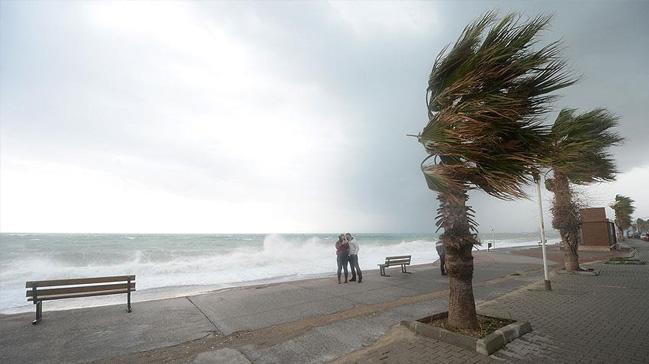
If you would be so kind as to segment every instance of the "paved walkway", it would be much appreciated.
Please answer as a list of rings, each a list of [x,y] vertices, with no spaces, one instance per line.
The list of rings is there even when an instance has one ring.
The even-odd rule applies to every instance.
[[[100,360],[131,362],[169,361],[182,362],[205,359],[207,354],[197,358],[199,353],[233,347],[253,362],[325,362],[373,343],[400,320],[415,318],[446,307],[448,281],[439,275],[438,266],[426,265],[411,268],[413,274],[401,274],[397,266],[390,277],[380,277],[377,271],[367,270],[362,284],[353,283],[338,285],[333,277],[217,291],[202,295],[137,303],[130,314],[125,313],[125,305],[119,305],[50,312],[45,301],[43,322],[36,326],[31,325],[33,313],[0,316],[0,362],[86,362]],[[511,255],[506,251],[476,254],[476,297],[484,302],[539,278],[541,264],[538,258]],[[516,271],[521,275],[511,276]]]
[[[135,362],[212,363],[321,363],[337,360],[350,362],[482,362],[499,359],[514,360],[524,359],[553,360],[567,352],[553,331],[552,322],[565,319],[560,315],[544,317],[543,310],[564,303],[559,310],[572,319],[579,318],[593,326],[588,316],[592,309],[583,310],[579,297],[589,297],[585,282],[603,282],[607,277],[557,277],[552,294],[519,289],[542,279],[541,261],[528,251],[509,249],[476,253],[474,287],[477,302],[483,304],[483,311],[495,310],[501,315],[530,318],[535,330],[523,339],[533,340],[535,346],[512,343],[505,350],[490,358],[449,345],[415,336],[399,327],[399,321],[416,319],[446,309],[449,284],[435,265],[412,267],[413,274],[400,274],[397,267],[390,277],[380,277],[376,271],[367,271],[362,284],[353,283],[338,285],[333,277],[225,290],[194,296],[138,303],[131,314],[125,314],[123,305],[53,312],[48,312],[45,304],[44,320],[37,327],[30,324],[33,313],[0,317],[0,362],[90,362],[131,363]],[[615,290],[628,290],[632,283],[620,283],[621,276],[611,278],[607,285],[624,287]],[[638,266],[615,267],[605,266],[607,270],[637,272]],[[644,312],[636,330],[641,333],[648,317]],[[644,311],[633,306],[619,310],[625,314]],[[547,347],[554,348],[555,354],[537,354]],[[576,335],[584,329],[579,327],[565,332]],[[570,282],[583,294],[576,296]],[[606,295],[593,295],[606,302]],[[592,257],[602,257],[607,253],[596,253]],[[625,327],[610,323],[608,327]]]
[[[528,320],[532,323],[533,331],[516,340],[489,357],[452,346],[436,340],[415,335],[403,328],[395,328],[373,347],[339,358],[338,362],[383,363],[470,363],[503,362],[558,363],[647,363],[649,355],[649,265],[617,265],[594,263],[587,266],[600,271],[600,276],[570,275],[552,275],[553,292],[544,291],[541,281],[479,305],[479,312],[490,315]],[[649,262],[649,243],[633,240],[625,243],[637,249],[637,258]]]

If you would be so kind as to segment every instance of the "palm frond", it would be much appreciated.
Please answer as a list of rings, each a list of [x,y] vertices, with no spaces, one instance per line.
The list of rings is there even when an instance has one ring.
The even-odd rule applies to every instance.
[[[618,226],[622,229],[628,228],[631,224],[632,219],[631,216],[635,210],[635,207],[633,206],[634,200],[626,196],[620,195],[619,194],[615,196],[615,200],[610,206],[615,212],[615,221]]]
[[[548,104],[555,96],[548,94],[576,82],[565,69],[565,62],[558,57],[560,44],[556,42],[536,48],[539,33],[546,28],[550,20],[550,16],[538,16],[526,22],[517,14],[508,14],[498,20],[495,13],[489,12],[466,27],[453,46],[444,48],[436,58],[429,79],[427,91],[428,114],[429,120],[419,139],[428,153],[439,157],[439,164],[427,172],[435,176],[436,182],[429,187],[441,192],[450,186],[481,189],[493,196],[503,199],[524,197],[523,185],[532,182],[532,176],[545,153],[541,146],[548,140],[549,132],[538,120],[548,109]]]
[[[618,125],[619,118],[603,108],[599,108],[578,115],[575,109],[563,109],[559,114],[551,130],[550,136],[549,151],[545,163],[549,168],[566,176],[571,183],[582,185],[597,182],[614,180],[617,172],[614,160],[607,148],[623,143],[623,138],[611,130]]]

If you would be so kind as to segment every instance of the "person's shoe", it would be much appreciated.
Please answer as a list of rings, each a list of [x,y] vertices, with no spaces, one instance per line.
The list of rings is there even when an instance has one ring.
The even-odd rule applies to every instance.
[[[338,284],[341,284],[341,280],[342,279],[338,278]]]
[[[362,282],[362,278],[359,278],[358,281],[358,283],[361,283]]]
[[[356,277],[352,277],[350,280],[350,282],[356,281]]]
[[[443,276],[447,276],[447,273],[446,272],[442,272],[441,275]]]
[[[344,283],[348,283],[348,280],[345,280]]]

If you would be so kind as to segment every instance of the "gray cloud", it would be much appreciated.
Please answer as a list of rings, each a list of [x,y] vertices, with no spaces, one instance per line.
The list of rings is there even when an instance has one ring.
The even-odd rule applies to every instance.
[[[525,14],[555,13],[553,24],[544,40],[564,39],[565,55],[576,72],[584,74],[580,83],[564,91],[555,108],[576,107],[584,110],[604,106],[622,117],[620,130],[628,141],[614,151],[622,172],[649,165],[645,146],[649,128],[641,109],[649,100],[649,75],[646,68],[649,6],[646,2],[597,3],[553,2],[459,2],[365,4],[345,9],[345,3],[199,2],[190,4],[198,15],[191,31],[208,33],[205,39],[226,40],[253,55],[251,74],[268,75],[269,85],[250,83],[250,91],[222,88],[199,81],[203,77],[216,82],[229,71],[210,68],[205,62],[219,57],[219,47],[214,45],[215,58],[192,55],[193,48],[170,48],[154,27],[117,33],[99,31],[87,16],[86,7],[68,3],[3,3],[0,39],[2,157],[63,163],[99,170],[192,199],[238,202],[247,192],[260,202],[291,205],[286,220],[319,220],[296,224],[322,231],[335,229],[344,222],[352,229],[382,231],[430,231],[436,207],[434,194],[426,189],[418,164],[425,154],[415,140],[404,135],[420,131],[426,123],[424,96],[427,76],[436,54],[447,44],[453,42],[467,23],[489,9],[518,10]],[[220,125],[236,122],[229,118],[233,101],[248,109],[261,127],[260,116],[276,117],[273,122],[307,150],[294,150],[294,154],[309,153],[301,160],[277,164],[293,179],[267,173],[263,176],[225,142],[202,143],[193,134],[207,133],[196,120],[210,118],[214,134],[229,132]],[[532,201],[502,202],[475,191],[471,199],[483,229],[494,227],[497,231],[534,231],[536,206]],[[250,135],[233,134],[224,139],[246,144],[252,138],[263,143],[264,148],[275,148],[267,129],[251,130],[238,126]],[[294,124],[283,123],[276,116],[286,114],[292,104],[297,108]],[[194,70],[211,73],[196,76],[198,82],[187,81],[185,73]],[[299,206],[315,204],[322,212],[304,212]],[[338,216],[327,217],[342,208],[346,211]],[[261,148],[258,159],[268,158]],[[175,23],[161,25],[175,30]],[[185,128],[187,135],[176,135]]]

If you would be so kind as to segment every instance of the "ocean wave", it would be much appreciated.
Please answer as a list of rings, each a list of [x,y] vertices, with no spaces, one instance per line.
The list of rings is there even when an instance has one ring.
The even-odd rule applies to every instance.
[[[332,274],[336,271],[335,239],[330,236],[302,236],[272,234],[258,237],[242,236],[236,241],[226,244],[215,238],[211,240],[204,237],[139,237],[135,242],[117,238],[114,242],[105,242],[109,237],[99,237],[92,243],[79,243],[71,238],[53,248],[44,241],[39,251],[27,251],[21,246],[10,252],[12,258],[0,261],[0,311],[18,307],[27,307],[24,295],[24,281],[82,277],[136,274],[138,291],[170,287],[193,286],[235,286],[258,280],[288,280],[320,274]],[[434,246],[435,239],[402,239],[392,236],[384,238],[377,235],[360,236],[358,240],[360,246],[359,261],[361,268],[374,269],[386,256],[399,255],[412,255],[412,264],[432,263],[438,259]],[[496,242],[497,247],[521,245],[533,245],[537,242],[509,240]]]
[[[334,240],[316,236],[305,238],[272,234],[264,237],[261,244],[242,244],[238,246],[216,249],[205,246],[201,249],[189,246],[184,250],[177,247],[161,252],[159,247],[146,249],[136,245],[128,252],[113,256],[108,250],[93,251],[89,245],[86,251],[63,252],[57,251],[18,256],[10,261],[4,261],[0,269],[0,287],[3,293],[0,303],[0,309],[24,304],[24,282],[31,280],[60,279],[77,277],[133,274],[137,275],[138,289],[148,289],[175,286],[202,285],[235,285],[250,281],[283,277],[294,277],[335,272],[336,262]],[[403,241],[384,244],[379,241],[359,241],[361,248],[359,255],[361,267],[372,267],[389,255],[412,254],[414,264],[437,260],[432,241]],[[104,256],[110,254],[110,260]],[[128,247],[120,246],[122,250]]]

